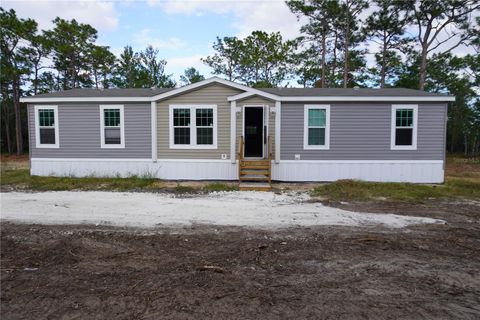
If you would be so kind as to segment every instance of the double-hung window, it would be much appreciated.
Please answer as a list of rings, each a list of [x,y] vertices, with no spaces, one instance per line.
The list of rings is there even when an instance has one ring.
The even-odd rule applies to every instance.
[[[417,115],[418,105],[392,105],[391,126],[391,150],[416,150],[417,144]]]
[[[329,149],[330,131],[330,105],[305,105],[304,110],[304,149]]]
[[[101,136],[101,148],[125,148],[124,129],[124,110],[123,105],[101,105],[100,108]]]
[[[175,149],[217,149],[217,109],[216,105],[170,105],[170,148]]]
[[[57,106],[35,106],[36,141],[36,148],[59,148],[59,141],[58,118],[58,110]]]

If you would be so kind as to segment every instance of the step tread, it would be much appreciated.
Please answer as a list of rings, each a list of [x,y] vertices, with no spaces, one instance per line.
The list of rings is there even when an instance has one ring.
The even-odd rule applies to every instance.
[[[259,170],[257,171],[253,170],[249,169],[251,170],[241,170],[240,174],[243,175],[265,175],[269,176],[270,175],[270,171],[268,170]]]
[[[244,169],[258,169],[269,170],[270,168],[270,166],[268,165],[242,165],[241,168]]]
[[[269,181],[269,177],[261,177],[257,176],[251,177],[252,176],[248,177],[240,177],[239,181]]]
[[[263,160],[247,161],[243,160],[242,159],[241,164],[252,165],[269,165],[270,163],[271,162],[267,160]]]

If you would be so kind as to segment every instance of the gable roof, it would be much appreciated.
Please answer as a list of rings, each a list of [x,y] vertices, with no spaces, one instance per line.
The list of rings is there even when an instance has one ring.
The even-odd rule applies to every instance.
[[[418,90],[399,88],[377,89],[311,88],[253,88],[216,77],[208,79],[178,88],[142,88],[116,89],[74,89],[20,98],[20,102],[126,102],[153,102],[194,90],[215,83],[238,89],[245,92],[227,98],[230,101],[234,101],[255,95],[277,101],[391,101],[454,101],[454,97],[436,93],[431,93]]]

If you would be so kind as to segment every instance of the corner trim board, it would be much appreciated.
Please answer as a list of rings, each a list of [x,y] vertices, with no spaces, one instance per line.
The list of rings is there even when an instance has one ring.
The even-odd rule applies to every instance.
[[[235,163],[236,161],[236,123],[237,119],[236,112],[236,101],[232,101],[230,104],[230,157],[231,163]]]
[[[280,161],[281,137],[281,102],[279,101],[275,101],[275,163],[279,163]]]
[[[157,161],[157,111],[156,102],[151,101],[151,143],[152,161]]]

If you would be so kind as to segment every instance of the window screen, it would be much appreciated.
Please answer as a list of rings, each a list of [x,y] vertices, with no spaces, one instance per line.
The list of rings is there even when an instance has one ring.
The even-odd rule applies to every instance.
[[[308,145],[316,146],[320,146],[325,145],[326,116],[326,109],[314,108],[310,108],[308,111]]]
[[[104,109],[104,143],[110,145],[122,144],[121,137],[121,124],[120,109]]]
[[[396,117],[395,121],[396,125],[395,132],[395,145],[400,146],[411,146],[413,143],[413,125],[414,127],[413,118],[413,109],[396,109]]]
[[[55,137],[55,113],[53,109],[38,109],[39,125],[39,132],[40,144],[56,144]]]
[[[173,110],[174,139],[174,144],[186,145],[190,144],[190,121],[191,123],[190,114],[190,109],[186,108],[177,108]]]
[[[203,109],[196,109],[196,121],[197,145],[213,145],[213,109],[209,108],[205,108]]]

